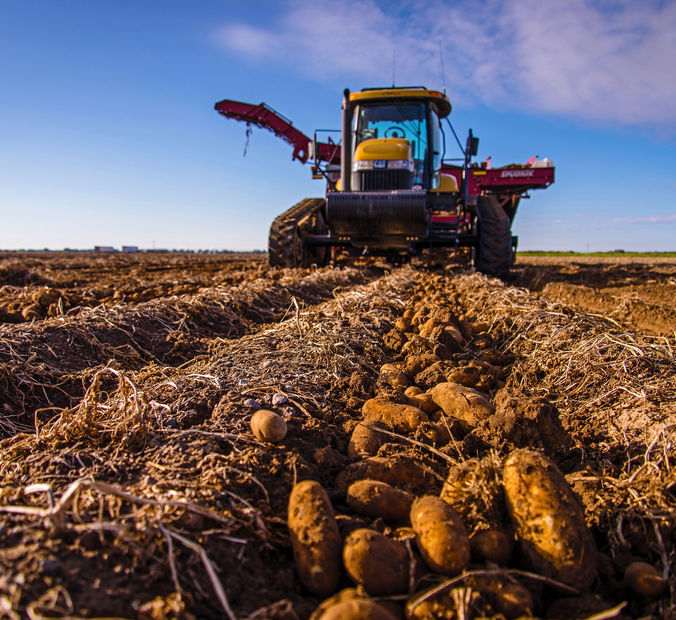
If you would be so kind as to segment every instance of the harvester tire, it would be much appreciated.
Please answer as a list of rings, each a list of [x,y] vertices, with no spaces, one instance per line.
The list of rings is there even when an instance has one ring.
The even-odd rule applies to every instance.
[[[511,225],[510,218],[494,196],[480,196],[477,201],[478,237],[478,245],[476,249],[474,265],[477,270],[484,274],[504,278],[508,276],[513,260]]]
[[[268,239],[269,260],[270,266],[289,267],[309,266],[313,264],[324,266],[328,260],[329,253],[327,248],[307,248],[303,242],[303,234],[321,234],[327,231],[322,214],[322,208],[325,203],[325,199],[315,198],[309,198],[301,201],[277,217],[271,225]]]

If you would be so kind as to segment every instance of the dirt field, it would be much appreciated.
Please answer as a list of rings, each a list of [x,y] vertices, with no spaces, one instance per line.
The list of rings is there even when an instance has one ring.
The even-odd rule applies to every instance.
[[[381,617],[440,618],[676,618],[676,359],[676,316],[671,302],[676,292],[676,260],[520,258],[510,285],[428,259],[397,268],[378,263],[329,269],[270,270],[263,255],[112,254],[0,254],[0,618],[308,618],[328,593],[361,584],[357,597],[373,596],[387,609]],[[290,535],[286,511],[294,483],[314,479],[324,488],[336,516],[324,514],[313,552],[336,526],[342,542],[364,528],[386,536],[404,558],[400,563],[369,550],[377,583],[340,562],[336,583],[320,595],[299,576],[292,546],[311,534]],[[460,517],[472,553],[459,574],[433,567],[417,525],[356,501],[353,482],[378,479],[408,496],[441,495]],[[564,475],[539,486],[532,480],[519,506],[508,473],[523,448],[539,451]],[[278,413],[288,431],[278,444],[257,439],[251,431],[251,417],[260,407]],[[405,564],[405,585],[387,589],[378,580],[394,564]],[[637,560],[653,567],[640,588],[624,571]],[[500,534],[500,553],[488,552],[479,541],[488,531]],[[451,406],[442,392],[450,385],[462,398]],[[556,549],[549,556],[535,542],[544,536]],[[317,571],[325,571],[332,560],[324,558]]]

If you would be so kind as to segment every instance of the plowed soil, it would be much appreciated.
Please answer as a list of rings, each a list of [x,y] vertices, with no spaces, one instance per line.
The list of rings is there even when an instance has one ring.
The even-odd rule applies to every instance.
[[[510,534],[515,549],[504,567],[474,557],[452,584],[453,606],[433,617],[646,618],[676,618],[676,405],[675,314],[670,302],[676,292],[676,260],[521,259],[509,285],[430,258],[396,268],[379,262],[323,269],[269,269],[266,256],[251,255],[7,253],[0,256],[0,498],[0,618],[308,618],[322,600],[305,589],[298,579],[287,524],[287,502],[295,481],[317,480],[329,494],[342,538],[361,526],[407,541],[411,556],[419,559],[412,536],[379,519],[358,514],[346,501],[346,483],[362,465],[347,448],[366,401],[377,396],[399,404],[410,402],[382,365],[395,363],[423,393],[442,382],[458,381],[479,391],[495,406],[491,416],[470,425],[436,410],[428,422],[408,432],[390,430],[376,451],[388,463],[404,460],[425,471],[423,487],[404,481],[415,495],[439,495],[450,468],[480,459],[499,472],[505,459],[521,447],[539,450],[557,465],[581,506],[597,552],[598,573],[588,590],[573,589],[532,566],[503,509],[494,519]],[[483,570],[509,577],[527,589],[533,602],[527,613],[507,612],[492,600],[487,603],[472,582]],[[653,565],[667,586],[653,598],[639,595],[623,581],[624,569],[636,560]],[[251,415],[263,406],[285,419],[289,432],[279,444],[261,442],[250,432]],[[446,579],[421,565],[407,592],[387,597],[401,618],[407,598]],[[344,570],[339,587],[355,586]],[[480,526],[465,519],[470,535]]]

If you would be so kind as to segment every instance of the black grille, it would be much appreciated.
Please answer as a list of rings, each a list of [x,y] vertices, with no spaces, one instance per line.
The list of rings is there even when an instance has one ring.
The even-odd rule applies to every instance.
[[[410,170],[369,170],[357,172],[357,185],[354,189],[358,191],[397,190],[398,189],[411,189],[412,176]]]

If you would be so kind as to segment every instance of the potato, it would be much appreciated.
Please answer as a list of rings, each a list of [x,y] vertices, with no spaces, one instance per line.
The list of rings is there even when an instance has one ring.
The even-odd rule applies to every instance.
[[[519,583],[512,581],[507,576],[497,575],[491,576],[471,578],[468,583],[473,589],[477,590],[491,607],[493,611],[500,613],[511,619],[526,616],[531,617],[534,604],[533,598],[528,589]]]
[[[353,618],[357,620],[363,617],[385,620],[397,620],[401,615],[401,607],[393,601],[381,601],[377,603],[369,598],[362,588],[345,588],[324,600],[312,613],[309,620],[319,620],[347,618]],[[356,610],[352,607],[342,606],[343,603],[350,602],[356,600],[365,601],[368,605],[359,605]],[[382,610],[386,611],[390,615],[382,616]],[[354,609],[360,615],[353,615]],[[378,605],[377,611],[372,605]],[[368,615],[375,613],[379,615]]]
[[[412,397],[423,393],[422,391],[419,387],[415,386],[410,386],[404,391],[404,395],[410,398]]]
[[[537,572],[561,581],[577,589],[584,590],[590,587],[597,575],[597,555],[593,540],[584,520],[584,514],[571,489],[554,463],[538,452],[522,448],[512,453],[505,462],[503,472],[503,481],[507,507],[526,556]]]
[[[447,378],[448,382],[457,383],[466,387],[474,388],[481,376],[481,372],[480,369],[474,366],[466,365],[465,366],[461,366],[454,369],[447,374]]]
[[[459,613],[458,602],[468,599],[467,589],[471,590],[472,610],[472,618],[505,618],[532,617],[533,600],[529,591],[523,586],[500,575],[489,577],[475,577],[469,574],[454,588],[446,589],[433,593],[439,586],[434,586],[411,597],[406,604],[406,618],[410,620],[427,620],[434,619],[455,620],[464,616]]]
[[[366,401],[362,408],[362,412],[365,422],[370,424],[381,423],[388,429],[401,433],[409,433],[415,431],[421,423],[430,421],[428,416],[419,409],[410,405],[399,404],[391,402],[384,398],[374,398]]]
[[[410,457],[401,455],[390,457],[371,457],[350,465],[337,476],[336,487],[345,492],[352,482],[365,479],[378,480],[399,488],[410,491],[422,491],[434,482],[434,476],[432,472]]]
[[[642,562],[633,562],[626,567],[624,577],[625,584],[634,592],[646,598],[657,598],[663,593],[666,587],[666,581],[652,565]]]
[[[288,507],[288,521],[297,573],[302,584],[312,593],[321,596],[327,596],[337,589],[341,571],[341,553],[342,543],[331,503],[323,487],[315,481],[307,480],[298,483],[294,486],[290,495]]]
[[[471,428],[494,413],[494,408],[485,395],[475,390],[456,383],[447,382],[438,384],[429,391],[434,401],[447,415],[452,416],[462,421]]]
[[[261,441],[275,443],[282,441],[285,437],[287,432],[287,425],[283,417],[270,410],[260,409],[254,413],[251,419],[250,424],[254,436]]]
[[[346,539],[343,549],[343,560],[346,571],[355,582],[363,586],[368,593],[375,596],[402,593],[408,591],[409,567],[409,555],[405,545],[387,537],[374,530],[362,528],[352,532]]]
[[[371,428],[364,423],[360,423],[355,426],[348,444],[347,455],[351,459],[363,458],[376,455],[381,445],[387,442],[387,435]],[[373,424],[373,426],[380,426],[380,424]]]
[[[370,599],[360,598],[355,598],[342,601],[323,608],[320,614],[311,616],[309,620],[396,620],[396,616],[392,615],[386,608]]]
[[[379,379],[393,388],[402,391],[410,386],[410,381],[403,371],[393,364],[383,364],[380,370]]]
[[[502,530],[493,528],[476,531],[470,538],[470,546],[472,559],[479,562],[489,561],[502,566],[507,566],[511,558],[513,547],[511,538]]]
[[[404,367],[404,371],[409,377],[413,377],[421,372],[433,364],[440,361],[440,358],[432,352],[427,352],[420,355],[411,355],[407,356]]]
[[[468,536],[463,523],[455,510],[449,505],[436,496],[426,495],[414,501],[410,515],[412,528],[415,532],[418,546],[425,562],[430,569],[436,572],[452,576],[460,572],[468,564],[470,557],[470,546]]]
[[[419,328],[418,332],[421,337],[425,338],[429,338],[432,333],[436,327],[440,325],[439,322],[432,318],[430,318],[423,323]]]
[[[385,521],[397,524],[402,524],[408,522],[411,505],[415,497],[411,494],[383,482],[371,480],[361,480],[351,484],[348,489],[346,502],[356,513],[376,518],[381,518]]]
[[[419,409],[428,416],[440,409],[434,401],[431,395],[426,393],[422,394],[418,394],[408,397],[410,405]]]

